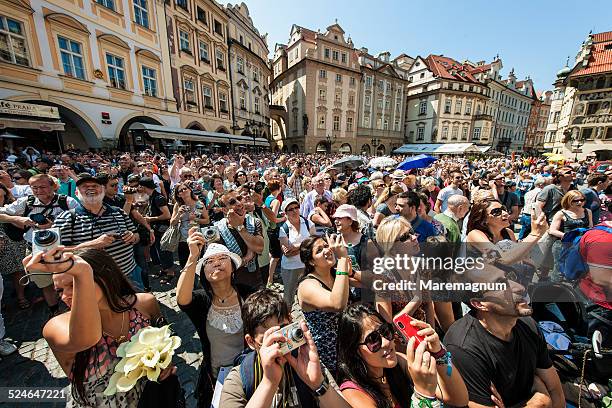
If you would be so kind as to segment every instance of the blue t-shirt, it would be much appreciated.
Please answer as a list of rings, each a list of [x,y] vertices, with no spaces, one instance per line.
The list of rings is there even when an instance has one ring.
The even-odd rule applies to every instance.
[[[591,188],[583,188],[579,191],[585,196],[586,202],[585,200],[584,208],[590,209],[592,213],[593,225],[597,225],[599,223],[599,219],[601,210],[601,201],[597,192]]]
[[[411,223],[418,237],[418,242],[420,243],[426,241],[428,237],[438,235],[436,230],[434,226],[429,222],[417,216]]]

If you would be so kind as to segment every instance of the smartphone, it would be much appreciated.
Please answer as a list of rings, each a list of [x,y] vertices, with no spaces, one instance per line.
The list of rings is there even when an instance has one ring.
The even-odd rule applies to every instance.
[[[411,325],[410,323],[413,319],[410,315],[406,314],[396,316],[393,320],[394,324],[399,332],[400,332],[406,343],[407,343],[411,337],[415,337],[415,348],[424,340],[424,336],[419,336],[417,333],[420,329]]]
[[[40,213],[35,213],[37,214],[30,214],[29,217],[31,220],[40,225],[48,224],[49,220],[47,217]]]

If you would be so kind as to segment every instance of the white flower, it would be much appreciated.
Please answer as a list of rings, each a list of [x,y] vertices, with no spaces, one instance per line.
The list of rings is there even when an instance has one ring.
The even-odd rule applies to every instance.
[[[133,336],[129,342],[123,343],[117,348],[117,356],[122,358],[117,364],[107,387],[104,391],[104,395],[110,396],[118,392],[127,392],[135,386],[139,379],[146,376],[149,381],[157,381],[161,371],[167,368],[171,363],[174,352],[181,344],[181,338],[171,335],[169,324],[161,328],[149,327],[142,328]]]

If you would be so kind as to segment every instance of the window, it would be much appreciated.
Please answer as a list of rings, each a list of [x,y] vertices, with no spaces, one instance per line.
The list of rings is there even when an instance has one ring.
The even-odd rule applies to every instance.
[[[458,136],[458,132],[459,132],[458,126],[454,126],[452,130],[452,140],[457,140]]]
[[[427,113],[427,100],[421,100],[419,104],[419,115],[426,115]]]
[[[319,116],[318,127],[320,129],[324,129],[325,127],[325,115],[321,115]]]
[[[423,72],[422,74],[421,72],[419,78],[422,79],[425,77],[425,73]]]
[[[332,58],[334,61],[338,61],[339,59],[339,52],[335,50],[333,50],[332,53]]]
[[[392,90],[392,86],[390,82],[387,82],[386,85],[386,91],[388,92]]]
[[[382,98],[378,98],[378,100],[377,105],[379,110],[382,110],[383,108],[383,100]]]
[[[225,70],[224,63],[224,54],[221,50],[217,49],[216,52],[216,61],[218,69],[223,70]]]
[[[189,53],[191,53],[190,41],[188,32],[181,30],[179,30],[179,37],[180,47],[181,51]]]
[[[355,78],[354,77],[350,77],[350,78],[349,82],[350,86],[355,86],[356,82]]]
[[[382,129],[382,120],[379,116],[377,119],[377,123],[376,126],[378,129]]]
[[[0,59],[7,62],[28,66],[30,65],[29,60],[25,36],[23,34],[22,24],[19,22],[3,16],[0,16]]]
[[[81,44],[77,42],[61,37],[58,37],[58,41],[59,45],[62,62],[64,73],[67,76],[73,77],[85,80],[85,72],[81,48]]]
[[[472,101],[467,101],[466,104],[465,114],[468,115],[472,114],[471,113],[472,107]]]
[[[400,131],[400,119],[398,118],[396,118],[394,122],[394,130],[396,131]]]
[[[189,78],[185,78],[183,81],[183,85],[184,93],[185,100],[188,105],[197,105],[195,98],[194,82],[193,79]]]
[[[381,92],[382,91],[384,90],[384,84],[383,80],[378,80],[378,88]]]
[[[451,113],[451,105],[452,101],[450,99],[446,99],[445,102],[445,106],[444,113],[449,114]]]
[[[342,75],[340,74],[336,74],[336,81],[337,83],[341,83],[342,81]]]
[[[478,141],[476,140],[480,140],[481,130],[481,128],[479,127],[475,127],[473,133],[473,140]]]
[[[369,116],[365,116],[363,119],[363,123],[365,127],[370,127],[370,118]]]
[[[324,100],[322,101],[326,100],[326,90],[324,89],[320,89],[319,92],[319,99]]]
[[[384,120],[384,122],[383,129],[385,130],[389,130],[389,121],[386,117]]]
[[[324,51],[324,58],[329,59],[330,57],[330,50],[329,48],[325,48]]]
[[[208,86],[203,86],[203,94],[204,104],[205,108],[211,109],[213,108],[212,99],[212,89]]]
[[[353,131],[353,118],[351,117],[347,117],[346,122],[346,131],[349,132]]]
[[[462,130],[462,137],[461,135],[462,140],[467,140],[468,130],[468,128],[467,127],[463,127]]]
[[[455,104],[455,108],[456,114],[461,114],[462,112],[462,100],[457,100]]]
[[[115,5],[114,0],[97,0],[97,3],[105,7],[114,11],[115,9]]]
[[[223,37],[223,25],[219,22],[220,21],[214,20],[214,29],[215,33]]]
[[[243,35],[239,35],[239,40],[240,44],[244,44],[244,40]]]
[[[157,97],[157,90],[156,71],[153,69],[142,65],[142,76],[144,88],[144,94],[153,97]]]
[[[219,93],[219,99],[220,111],[226,113],[228,112],[227,105],[227,95],[224,93]]]
[[[366,106],[370,106],[371,104],[371,97],[368,95],[366,95],[364,101]]]
[[[354,95],[350,94],[352,95],[349,95],[348,100],[348,105],[354,105]]]
[[[335,95],[335,100],[334,98],[335,103],[341,103],[342,99],[342,95],[341,92],[336,92]]]
[[[240,109],[242,110],[246,110],[246,95],[244,91],[241,91],[240,94],[239,99]]]
[[[255,113],[259,114],[260,112],[260,98],[256,96],[255,98],[254,96],[254,109]]]
[[[319,73],[319,78],[322,79],[323,79],[327,78],[326,71],[327,70],[320,70]]]
[[[419,141],[423,141],[424,139],[424,126],[423,128],[422,126],[417,128],[417,135],[416,140]]]
[[[115,88],[126,89],[125,76],[124,62],[123,58],[107,53],[106,58],[108,70],[110,85]]]
[[[372,86],[372,77],[370,76],[366,76],[366,82],[365,80],[366,86],[367,88],[371,88]]]
[[[335,116],[337,115],[333,116],[333,130],[335,131],[339,131],[340,129],[340,116]]]
[[[346,63],[347,61],[347,55],[346,53],[342,53],[341,56],[341,61],[342,63]]]
[[[177,6],[178,6],[184,9],[184,10],[188,10],[187,0],[175,0]]]
[[[239,73],[244,74],[244,59],[240,57],[237,57],[237,70]]]
[[[253,79],[255,82],[259,82],[259,72],[255,67],[252,72],[253,72]]]
[[[448,134],[449,128],[446,126],[445,125],[442,129],[442,133],[441,138],[444,140],[448,139]]]
[[[147,28],[149,27],[149,24],[147,0],[133,0],[134,11],[134,15],[135,23]]]
[[[582,133],[582,139],[585,140],[593,140],[594,136],[593,132],[593,128],[583,128]]]
[[[202,22],[203,24],[207,25],[207,19],[205,10],[199,7],[197,7],[197,17],[198,21]]]
[[[209,47],[207,43],[200,39],[199,44],[199,48],[200,60],[205,62],[210,63],[209,51]]]

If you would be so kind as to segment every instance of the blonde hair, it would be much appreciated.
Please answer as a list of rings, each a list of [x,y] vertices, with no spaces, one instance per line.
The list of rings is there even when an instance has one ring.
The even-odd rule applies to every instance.
[[[406,218],[400,216],[392,217],[385,217],[379,225],[376,231],[376,241],[383,251],[384,255],[388,255],[399,237],[407,231],[412,231],[412,227],[410,223]]]
[[[585,199],[585,198],[584,194],[577,190],[570,190],[563,196],[560,202],[562,208],[566,210],[568,210],[572,205],[572,201],[577,198],[580,198]]]
[[[435,179],[432,177],[423,177],[421,181],[421,185],[426,188],[431,186],[435,186],[436,184]]]
[[[405,191],[403,189],[400,185],[396,184],[392,184],[394,185],[389,186],[383,191],[378,199],[374,205],[374,209],[383,203],[384,203],[390,198],[393,196],[398,195]]]
[[[345,203],[347,199],[348,194],[347,190],[344,189],[339,187],[332,190],[332,200],[336,202]]]

